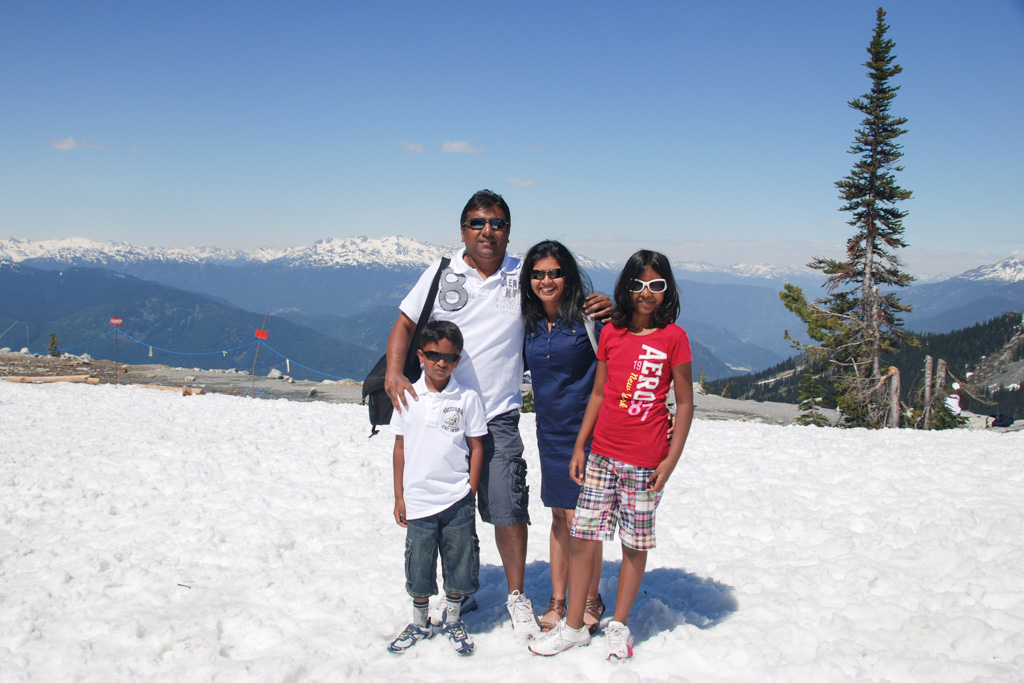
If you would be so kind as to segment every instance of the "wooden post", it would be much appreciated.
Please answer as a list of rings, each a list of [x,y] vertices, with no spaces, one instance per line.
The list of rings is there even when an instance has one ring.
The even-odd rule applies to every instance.
[[[924,430],[930,429],[931,406],[933,371],[934,358],[930,355],[926,355],[925,364],[924,393]]]
[[[888,427],[898,428],[900,420],[900,392],[901,388],[900,373],[897,367],[893,366],[889,368],[891,375],[890,379],[889,406],[889,414]]]

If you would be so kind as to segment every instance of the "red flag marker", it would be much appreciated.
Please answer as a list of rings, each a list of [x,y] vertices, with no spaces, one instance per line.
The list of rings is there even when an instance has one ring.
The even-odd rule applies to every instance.
[[[266,340],[268,336],[267,331],[262,329],[256,329],[255,333],[255,337],[262,340]]]
[[[122,318],[111,318],[110,320],[110,324],[114,326],[118,326],[122,325],[123,321]]]

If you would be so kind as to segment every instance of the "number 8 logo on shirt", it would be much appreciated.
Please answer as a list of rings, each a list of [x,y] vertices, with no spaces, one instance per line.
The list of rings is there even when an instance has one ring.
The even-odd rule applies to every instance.
[[[466,276],[455,272],[450,266],[443,271],[440,281],[438,301],[442,309],[449,312],[461,310],[468,303],[469,295],[465,287]]]

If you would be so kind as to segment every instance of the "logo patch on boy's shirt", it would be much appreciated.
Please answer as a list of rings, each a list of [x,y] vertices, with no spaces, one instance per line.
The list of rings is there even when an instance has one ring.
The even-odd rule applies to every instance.
[[[445,415],[442,420],[442,428],[453,433],[459,431],[459,426],[461,422],[461,416],[462,410],[460,407],[452,406],[444,409]]]

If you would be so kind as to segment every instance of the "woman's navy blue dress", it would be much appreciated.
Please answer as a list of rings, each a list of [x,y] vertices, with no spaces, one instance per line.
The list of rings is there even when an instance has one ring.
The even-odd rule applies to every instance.
[[[549,332],[546,320],[540,320],[527,329],[525,341],[525,357],[531,373],[535,407],[538,442],[542,475],[541,500],[546,507],[575,509],[580,488],[569,476],[569,465],[576,439],[593,385],[596,366],[595,354],[583,322],[556,322]]]

